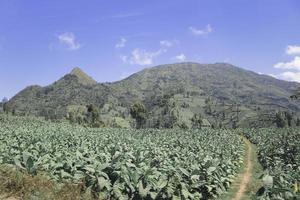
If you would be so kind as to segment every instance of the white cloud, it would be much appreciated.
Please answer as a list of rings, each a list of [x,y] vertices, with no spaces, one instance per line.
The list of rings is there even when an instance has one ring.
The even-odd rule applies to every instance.
[[[135,49],[134,49],[131,54],[130,63],[132,64],[145,65],[149,65],[153,64],[153,59],[157,57],[166,51],[165,49],[159,49],[158,51],[152,52],[147,51],[142,49],[137,49],[139,48]]]
[[[162,40],[161,42],[160,40],[160,44],[163,48],[164,47],[168,48],[173,46],[173,42],[166,40]]]
[[[300,82],[300,72],[295,72],[287,71],[282,73],[277,77],[288,81],[293,81]]]
[[[271,73],[269,74],[265,74],[269,76],[270,76],[274,78],[279,78],[278,75],[276,75]]]
[[[71,32],[67,32],[63,33],[59,35],[58,34],[58,39],[60,43],[65,45],[67,46],[69,50],[77,50],[81,48],[81,44],[79,44],[76,40],[75,35]]]
[[[132,64],[145,65],[149,65],[153,63],[153,57],[155,57],[156,53],[154,52],[155,53],[148,52],[145,50],[138,49],[134,49],[131,54],[132,54],[131,58],[130,59],[130,63]]]
[[[125,38],[121,38],[119,42],[115,45],[115,48],[121,48],[125,47],[125,45],[127,41]]]
[[[299,70],[300,72],[300,57],[298,56],[296,56],[292,61],[288,62],[280,62],[274,65],[275,68],[284,69],[292,69]]]
[[[213,30],[210,24],[207,24],[205,28],[203,29],[198,29],[194,27],[189,27],[189,31],[190,30],[192,34],[197,35],[206,35],[212,32]]]
[[[293,60],[292,60],[288,62],[280,62],[274,65],[274,68],[286,70],[289,70],[284,72],[276,76],[276,78],[278,78],[289,81],[293,81],[300,82],[300,56],[294,56]],[[288,55],[300,55],[300,46],[290,45],[286,47],[285,53]]]
[[[291,55],[298,55],[296,54],[300,55],[300,46],[290,45],[286,48],[286,54]]]
[[[265,75],[270,76],[274,78],[279,78],[278,75],[272,74],[273,73],[269,73],[255,72],[260,75]]]
[[[128,63],[134,65],[142,65],[140,66],[150,65],[154,63],[154,59],[158,57],[164,53],[167,52],[168,48],[172,46],[174,43],[167,40],[163,40],[159,42],[160,44],[160,48],[156,51],[149,51],[145,49],[137,48],[131,51],[130,55],[120,55],[120,59],[125,63]]]
[[[186,56],[182,53],[180,54],[175,57],[178,61],[182,62],[186,60]]]
[[[137,48],[132,51],[130,56],[127,56],[123,55],[120,57],[123,62],[126,63],[134,64],[144,66],[153,64],[155,58],[167,51],[164,49],[160,49],[157,51],[152,52],[144,49],[141,49]]]
[[[125,55],[121,55],[120,58],[125,64],[128,60],[128,57]]]

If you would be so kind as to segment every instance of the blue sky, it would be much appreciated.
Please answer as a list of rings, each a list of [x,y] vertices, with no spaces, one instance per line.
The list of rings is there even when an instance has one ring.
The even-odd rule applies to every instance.
[[[300,0],[153,0],[149,1],[135,0],[45,0],[41,1],[33,0],[0,0],[0,98],[4,96],[11,97],[26,86],[36,84],[44,86],[53,82],[67,73],[74,67],[80,67],[99,82],[116,81],[144,68],[162,64],[186,61],[193,61],[201,63],[227,62],[246,69],[261,73],[268,74],[287,80],[300,81]]]

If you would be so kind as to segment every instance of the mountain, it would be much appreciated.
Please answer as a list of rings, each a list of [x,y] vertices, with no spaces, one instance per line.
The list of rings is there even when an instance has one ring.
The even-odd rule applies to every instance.
[[[12,98],[7,104],[7,109],[14,113],[23,115],[52,116],[57,119],[73,116],[84,116],[86,112],[86,105],[93,104],[100,108],[100,117],[107,126],[123,126],[128,127],[133,121],[129,113],[130,106],[136,102],[142,102],[149,112],[146,127],[192,127],[192,119],[195,114],[199,115],[207,125],[227,127],[238,126],[246,127],[251,126],[268,126],[273,124],[275,113],[279,111],[291,113],[296,118],[300,109],[300,103],[288,99],[300,85],[300,84],[276,79],[266,75],[260,75],[226,63],[202,64],[188,62],[164,65],[145,69],[128,77],[123,80],[111,83],[98,83],[78,68],[73,69],[71,73],[52,84],[46,87],[34,86],[27,87]]]
[[[71,72],[70,75],[76,76],[78,80],[78,82],[84,85],[93,85],[97,84],[97,82],[85,73],[78,67],[74,68]]]

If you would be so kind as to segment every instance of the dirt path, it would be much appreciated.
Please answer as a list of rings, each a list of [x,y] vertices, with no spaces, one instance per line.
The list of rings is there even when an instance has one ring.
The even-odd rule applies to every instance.
[[[241,174],[241,181],[237,192],[233,199],[234,200],[239,200],[243,199],[245,193],[251,179],[252,173],[252,164],[251,159],[252,151],[252,146],[250,142],[245,138],[243,138],[244,141],[246,145],[247,150],[246,151],[246,157],[245,168],[243,174]]]
[[[244,136],[240,136],[244,142],[245,146],[245,153],[243,161],[243,165],[238,174],[238,175],[232,183],[229,190],[225,193],[216,199],[221,200],[250,200],[256,192],[261,186],[261,179],[259,178],[263,172],[257,158],[257,150],[255,145],[251,144],[249,140],[247,140]]]

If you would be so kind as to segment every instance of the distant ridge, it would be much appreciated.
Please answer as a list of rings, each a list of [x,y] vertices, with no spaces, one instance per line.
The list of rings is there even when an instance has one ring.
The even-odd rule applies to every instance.
[[[69,112],[73,112],[77,115],[85,116],[86,105],[93,104],[101,110],[101,118],[107,126],[120,126],[132,124],[133,120],[129,113],[130,106],[136,102],[142,102],[149,112],[147,126],[157,128],[192,127],[191,118],[196,114],[201,116],[206,124],[210,124],[216,127],[260,127],[273,125],[275,112],[291,112],[295,119],[300,118],[300,105],[298,101],[293,101],[289,98],[300,85],[299,83],[283,81],[269,76],[263,75],[225,63],[204,64],[186,62],[182,63],[168,64],[145,69],[117,82],[107,83],[98,83],[79,68],[74,68],[71,72],[52,84],[45,87],[35,86],[26,88],[13,97],[7,104],[7,108],[12,112],[22,115],[51,116],[57,119],[67,118]]]

